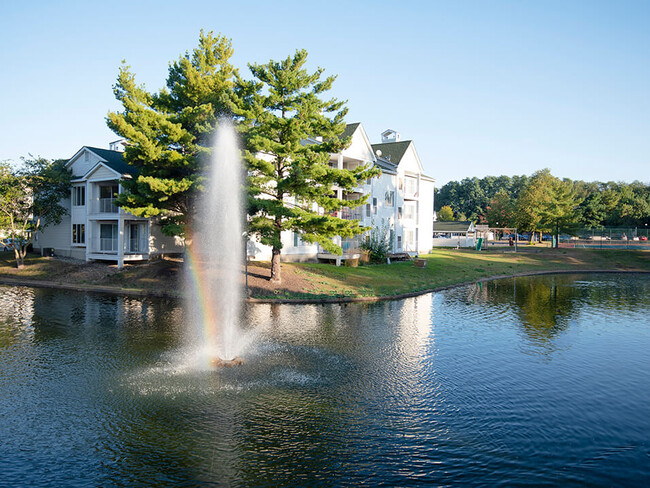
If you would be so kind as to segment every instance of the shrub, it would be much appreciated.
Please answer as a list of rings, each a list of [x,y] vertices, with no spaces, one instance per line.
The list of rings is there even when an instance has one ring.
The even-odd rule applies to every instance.
[[[391,251],[392,247],[388,237],[389,234],[386,226],[382,225],[381,227],[373,227],[365,237],[361,245],[361,249],[367,252],[371,263],[380,263],[385,262]]]

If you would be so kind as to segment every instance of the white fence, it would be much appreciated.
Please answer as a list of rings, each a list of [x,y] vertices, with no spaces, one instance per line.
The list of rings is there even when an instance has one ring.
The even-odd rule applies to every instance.
[[[432,247],[465,247],[472,248],[476,246],[476,241],[475,237],[457,236],[451,237],[434,237],[432,240]]]

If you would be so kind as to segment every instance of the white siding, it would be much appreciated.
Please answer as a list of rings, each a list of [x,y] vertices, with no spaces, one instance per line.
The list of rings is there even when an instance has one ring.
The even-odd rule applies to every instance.
[[[101,161],[99,157],[90,151],[85,148],[77,157],[70,162],[68,166],[71,170],[74,177],[79,178],[85,175],[91,170],[91,168]]]
[[[57,254],[66,255],[64,251],[69,252],[71,247],[71,220],[70,215],[65,215],[59,225],[49,225],[35,235],[33,247],[36,249],[50,248],[54,248]],[[70,200],[66,199],[60,203],[70,211]]]
[[[360,124],[352,136],[350,146],[342,152],[343,156],[358,159],[364,161],[374,161],[374,156],[371,147],[366,137],[361,125]]]
[[[100,165],[88,176],[88,180],[92,181],[95,180],[117,180],[122,176],[117,173],[111,169],[107,168],[106,166]]]
[[[151,255],[156,255],[174,253],[180,253],[184,251],[184,244],[181,238],[168,236],[162,233],[160,225],[153,222],[150,224],[149,235],[149,251]]]
[[[420,200],[419,223],[419,238],[418,251],[421,253],[426,253],[430,251],[432,247],[433,223],[434,186],[433,182],[421,179],[420,184],[420,191],[419,196]]]

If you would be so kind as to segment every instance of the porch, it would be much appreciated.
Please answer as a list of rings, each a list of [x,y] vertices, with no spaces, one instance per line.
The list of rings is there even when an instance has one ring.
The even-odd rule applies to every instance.
[[[87,260],[104,260],[120,262],[148,260],[149,256],[148,233],[148,222],[114,220],[116,221],[98,221],[90,223],[91,236],[88,243],[87,252]]]

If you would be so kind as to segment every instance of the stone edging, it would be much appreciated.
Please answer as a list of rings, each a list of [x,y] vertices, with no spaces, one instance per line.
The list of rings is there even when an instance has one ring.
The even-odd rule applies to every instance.
[[[245,298],[245,303],[258,304],[333,304],[342,303],[373,302],[404,299],[461,287],[476,283],[502,279],[531,276],[561,274],[613,274],[617,273],[624,274],[650,274],[648,270],[619,270],[613,269],[605,270],[591,269],[589,270],[550,270],[525,272],[508,275],[497,275],[440,287],[395,295],[364,297],[346,297],[315,299],[287,298]],[[56,289],[137,297],[171,298],[175,299],[182,298],[183,295],[164,292],[149,291],[140,289],[128,289],[97,285],[80,285],[69,283],[57,283],[48,281],[23,279],[19,280],[11,278],[0,277],[0,285],[21,286]]]

